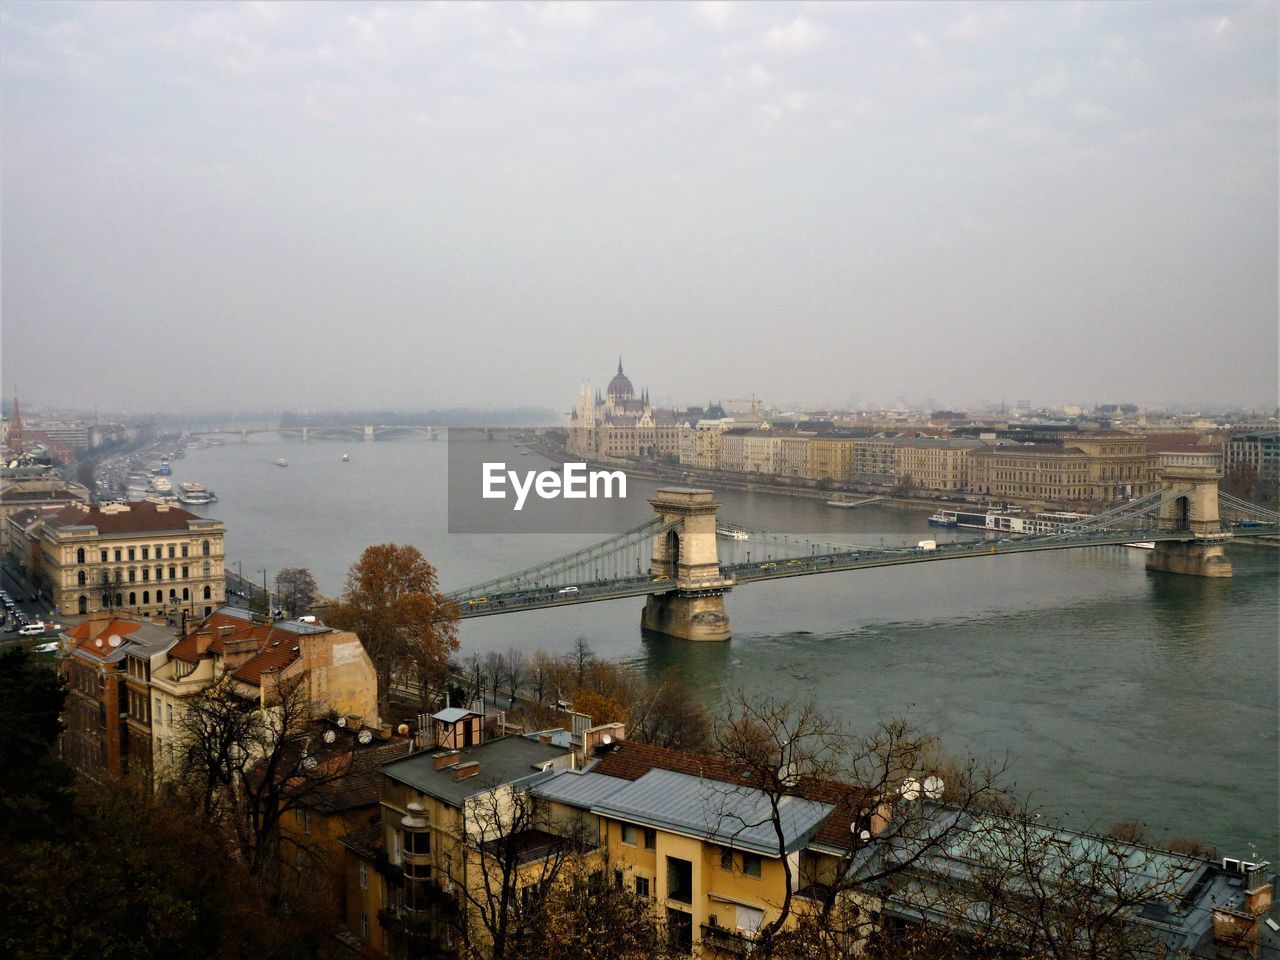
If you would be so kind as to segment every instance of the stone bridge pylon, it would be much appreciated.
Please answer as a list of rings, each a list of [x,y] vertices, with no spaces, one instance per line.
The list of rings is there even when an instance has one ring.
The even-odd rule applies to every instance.
[[[1231,539],[1230,534],[1222,531],[1219,511],[1218,486],[1220,473],[1215,466],[1167,466],[1161,473],[1170,494],[1176,494],[1161,505],[1158,524],[1162,531],[1189,531],[1195,538],[1185,541],[1158,541],[1146,564],[1149,570],[1205,577],[1231,577],[1234,573],[1222,547]]]
[[[685,488],[664,488],[650,501],[662,525],[652,543],[651,575],[660,583],[667,577],[672,590],[648,595],[642,616],[642,629],[687,640],[721,641],[730,639],[730,624],[724,608],[724,594],[733,584],[721,575],[716,530],[719,504],[712,490]]]

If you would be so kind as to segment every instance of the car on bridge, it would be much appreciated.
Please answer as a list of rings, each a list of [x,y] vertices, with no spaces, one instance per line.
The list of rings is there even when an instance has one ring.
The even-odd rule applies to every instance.
[[[777,562],[768,562],[759,565],[759,569],[766,570],[777,570]]]
[[[560,589],[558,592],[559,595],[575,594],[579,592],[579,588],[576,586],[570,586]]]
[[[660,575],[652,578],[651,582],[656,583],[665,581],[669,581],[670,577],[666,575]]]
[[[469,607],[474,607],[486,604],[490,601],[487,597],[481,597],[468,600],[467,603]]]

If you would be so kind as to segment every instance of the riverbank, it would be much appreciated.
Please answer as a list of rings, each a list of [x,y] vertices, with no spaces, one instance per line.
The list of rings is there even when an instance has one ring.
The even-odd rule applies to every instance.
[[[586,462],[588,466],[603,469],[624,469],[629,476],[658,481],[673,480],[685,485],[695,481],[711,488],[730,488],[747,492],[823,501],[845,499],[877,497],[876,505],[907,510],[926,510],[932,512],[948,504],[971,505],[970,501],[945,498],[929,499],[895,496],[885,488],[852,488],[844,487],[825,489],[786,482],[788,478],[745,478],[736,474],[685,466],[672,467],[654,463],[626,462],[586,461],[540,439],[533,444],[537,452],[556,463]]]

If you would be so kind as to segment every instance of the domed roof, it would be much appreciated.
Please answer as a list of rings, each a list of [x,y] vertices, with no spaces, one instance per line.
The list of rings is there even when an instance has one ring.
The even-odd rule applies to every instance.
[[[619,358],[617,373],[607,386],[606,395],[615,400],[631,400],[634,396],[634,389],[632,383],[624,374],[621,359]]]

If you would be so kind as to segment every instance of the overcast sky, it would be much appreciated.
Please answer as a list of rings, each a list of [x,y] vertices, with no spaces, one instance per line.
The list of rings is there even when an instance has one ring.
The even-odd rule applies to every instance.
[[[621,351],[631,378],[658,399],[691,402],[756,393],[779,404],[881,404],[912,397],[960,407],[982,399],[1276,404],[1277,378],[1277,4],[565,4],[5,3],[0,9],[3,110],[3,390],[6,397],[143,410],[538,404],[567,410],[584,378],[603,388]]]

